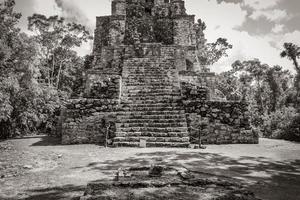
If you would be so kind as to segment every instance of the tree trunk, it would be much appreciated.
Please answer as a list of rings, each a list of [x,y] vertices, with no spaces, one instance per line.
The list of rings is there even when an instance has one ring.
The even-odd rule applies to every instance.
[[[57,89],[59,88],[60,76],[62,68],[63,61],[62,63],[62,60],[59,66],[59,69],[57,77],[56,85]]]
[[[300,70],[297,70],[297,74],[296,75],[294,85],[295,83],[296,93],[296,99],[297,97],[296,101],[296,105],[298,108],[300,113]]]
[[[55,63],[55,57],[53,54],[52,63],[52,73],[51,78],[54,82],[53,76],[54,77]],[[52,84],[52,83],[51,82],[51,84]]]
[[[300,71],[299,65],[297,59],[298,58],[293,58],[293,62],[295,66],[297,72],[299,73]]]
[[[51,87],[51,77],[50,68],[48,71],[48,86]]]
[[[264,113],[264,109],[262,97],[261,87],[260,80],[258,77],[258,97],[259,99],[260,113],[264,114],[262,113]]]

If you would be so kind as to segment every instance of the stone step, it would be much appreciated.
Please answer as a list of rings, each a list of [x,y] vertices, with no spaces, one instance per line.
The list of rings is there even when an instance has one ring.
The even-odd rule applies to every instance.
[[[141,90],[137,91],[139,90],[134,91],[130,90],[123,90],[123,94],[126,95],[146,95],[150,96],[165,95],[170,95],[174,96],[175,95],[179,95],[180,97],[181,93],[180,91],[172,91],[164,90],[166,91],[161,90],[143,91]]]
[[[159,72],[155,73],[150,73],[152,74],[148,73],[141,72],[139,73],[131,72],[127,72],[127,74],[126,78],[134,77],[153,78],[163,78],[168,77],[168,73]]]
[[[154,82],[146,83],[142,82],[132,83],[128,83],[124,81],[123,82],[123,87],[155,87],[159,86],[157,87],[168,86],[173,86],[172,82],[168,81],[160,82]]]
[[[144,99],[140,100],[132,99],[131,100],[124,98],[122,98],[122,104],[148,104],[165,103],[180,103],[181,105],[181,97],[179,100],[178,98],[172,99],[168,98],[158,99],[150,99],[142,100]]]
[[[185,119],[185,114],[173,115],[154,115],[156,114],[150,115],[145,115],[147,114],[143,115],[142,114],[140,115],[119,115],[118,114],[117,119],[121,120],[126,119],[130,119],[134,120],[139,119],[151,120],[156,119]]]
[[[125,69],[124,71],[123,69],[123,74],[127,76],[124,77],[132,76],[145,77],[145,76],[150,77],[160,77],[168,76],[172,70],[166,70],[156,69],[158,70],[153,69],[149,70],[148,68],[147,70],[141,69]]]
[[[143,84],[147,84],[151,83],[156,84],[160,83],[163,84],[171,84],[170,80],[168,78],[160,79],[160,80],[156,78],[149,79],[147,78],[140,78],[136,77],[134,78],[133,78],[129,80],[130,79],[124,79],[123,81],[123,85],[124,83],[126,87],[127,84],[133,84],[138,85]]]
[[[174,59],[168,59],[170,58],[166,59],[165,57],[154,56],[156,57],[143,57],[127,58],[129,59],[125,60],[126,64],[128,62],[139,62],[143,61],[145,62],[149,61],[154,62],[167,62],[174,61]]]
[[[182,137],[189,137],[189,133],[187,132],[116,132],[116,136],[119,137]]]
[[[151,83],[156,84],[160,83],[165,85],[168,84],[172,84],[172,83],[169,79],[168,77],[160,78],[153,78],[155,77],[151,78],[147,77],[148,78],[144,77],[134,77],[127,79],[128,78],[124,78],[122,83],[126,85],[127,84],[134,84],[132,83],[139,84],[147,84],[147,85]]]
[[[135,81],[142,81],[147,82],[145,81],[161,82],[167,82],[167,80],[170,84],[170,78],[167,76],[151,76],[153,77],[145,76],[132,76],[130,77],[123,77],[123,83],[125,83]]]
[[[138,92],[140,93],[125,92],[122,97],[129,97],[127,98],[134,97],[132,98],[137,97],[154,97],[161,98],[163,97],[167,98],[180,97],[181,95],[181,93],[177,92],[167,92],[169,93],[165,92],[166,93],[162,92]]]
[[[130,69],[157,69],[159,68],[164,70],[166,69],[175,68],[174,65],[174,63],[170,62],[155,62],[157,63],[151,62],[145,62],[142,61],[138,62],[125,62],[124,65],[127,70],[127,68]]]
[[[124,97],[122,95],[122,101],[129,103],[131,102],[133,103],[139,101],[150,101],[150,100],[159,102],[167,100],[174,101],[178,100],[177,101],[181,100],[181,97],[177,96],[140,96]]]
[[[182,148],[188,148],[188,147],[190,143],[188,142],[181,143],[179,142],[147,142],[146,145],[146,147],[165,147]],[[114,142],[114,146],[117,147],[139,147],[140,143],[138,142]]]
[[[146,82],[140,82],[142,81],[137,82],[134,84],[130,82],[125,79],[123,79],[122,83],[123,87],[147,87],[151,88],[156,87],[154,88],[159,87],[175,87],[179,88],[179,85],[175,86],[177,85],[173,82],[168,80],[167,82],[167,80],[153,81],[149,83],[150,82],[144,83]],[[126,85],[130,84],[129,85],[129,86]]]
[[[147,94],[125,94],[123,93],[122,97],[125,97],[126,99],[141,100],[152,100],[153,98],[157,100],[158,102],[158,100],[169,99],[179,99],[177,100],[181,99],[181,95],[177,94],[161,94],[157,93],[156,95],[149,94],[145,95]]]
[[[123,87],[123,93],[132,93],[130,94],[136,93],[141,94],[162,93],[175,94],[173,93],[180,94],[182,93],[178,90],[180,89],[169,88],[163,89],[156,88],[150,89],[143,88],[145,89],[124,89]]]
[[[128,66],[122,71],[124,72],[131,73],[135,73],[139,75],[139,74],[144,75],[144,74],[151,75],[158,74],[156,75],[161,75],[170,73],[169,69],[164,69],[160,67],[162,66],[152,67],[128,67]]]
[[[168,75],[160,74],[153,75],[151,76],[147,76],[143,74],[141,75],[132,74],[128,74],[124,77],[122,78],[125,80],[131,80],[129,79],[135,80],[140,78],[141,79],[158,80],[169,79]],[[133,78],[135,79],[132,79]]]
[[[130,58],[126,60],[125,61],[124,63],[128,64],[132,63],[136,64],[137,63],[143,62],[144,63],[155,63],[153,64],[160,63],[170,63],[174,62],[174,59],[172,58],[167,58],[167,59],[164,57],[160,57],[154,56],[156,57],[150,57],[136,58],[138,57],[134,58]]]
[[[186,132],[188,131],[187,127],[130,127],[126,128],[120,127],[122,128],[117,128],[117,132]]]
[[[124,65],[126,67],[139,68],[143,67],[147,68],[154,67],[164,66],[168,68],[172,68],[174,64],[174,62],[163,62],[165,61],[159,62],[146,61],[130,62],[126,62],[125,60]]]
[[[164,62],[162,63],[143,62],[139,62],[135,63],[136,62],[133,62],[129,63],[124,63],[125,69],[159,69],[159,68],[163,70],[172,69],[174,69],[175,68],[173,63]]]
[[[127,63],[125,61],[124,65],[125,69],[148,69],[146,70],[153,69],[160,69],[165,70],[173,68],[175,68],[174,65],[174,63],[170,62],[164,62],[158,63],[160,62],[155,63],[151,62],[135,62]]]
[[[166,87],[166,89],[180,89],[175,85],[171,85],[173,84],[169,82],[159,83],[153,82],[145,83],[139,82],[137,83],[123,83],[122,89],[124,90],[128,88],[129,89],[137,89],[135,90],[141,89],[139,90],[146,89],[163,89],[163,87]]]
[[[156,137],[116,137],[114,138],[114,142],[140,142],[140,140],[144,140],[148,143],[149,142],[177,142],[182,143],[189,142],[189,137],[158,137],[154,136]]]
[[[165,70],[158,67],[159,68],[127,68],[122,71],[126,73],[125,74],[129,75],[146,76],[144,75],[153,76],[164,76],[169,74],[170,72],[169,70]]]
[[[174,107],[122,107],[124,108],[120,108],[120,110],[125,111],[133,111],[131,112],[136,111],[167,111],[180,110],[180,108],[176,107],[178,108]]]
[[[170,104],[124,104],[120,105],[121,110],[122,109],[127,109],[125,110],[132,109],[141,109],[145,108],[147,110],[151,110],[151,109],[155,110],[159,110],[163,109],[168,110],[182,110],[182,107],[177,104],[174,105]]]
[[[153,59],[150,59],[146,60],[133,60],[129,61],[127,60],[123,63],[127,66],[134,66],[149,65],[153,66],[154,65],[169,65],[174,63],[174,59],[173,61],[169,60],[158,59],[158,60]]]
[[[116,124],[117,128],[129,128],[133,127],[136,128],[140,127],[153,128],[165,128],[182,127],[187,127],[187,123],[185,122],[169,123],[154,123],[150,122],[146,123],[135,123],[129,122],[131,123],[118,123]]]
[[[123,118],[118,120],[118,123],[186,123],[186,119],[184,118],[177,118],[173,119],[175,118],[167,119],[164,118],[160,119],[161,118],[153,119],[127,119]]]
[[[143,82],[139,81],[141,82],[124,82],[123,85],[125,87],[144,87],[142,86],[148,87],[146,86],[151,87],[162,86],[169,85],[173,84],[173,83],[169,81],[159,82],[150,81],[148,82]]]
[[[145,111],[147,112],[141,111],[127,111],[119,112],[119,115],[133,116],[150,115],[170,115],[185,114],[185,111],[183,110],[172,110],[170,111]]]
[[[174,86],[170,84],[166,85],[161,85],[161,84],[159,85],[150,85],[134,86],[123,86],[122,88],[127,91],[128,90],[155,90],[153,89],[157,90],[156,89],[160,90],[165,89],[165,90],[168,89],[173,89],[173,91],[175,87],[176,90],[181,90],[175,86]]]
[[[156,106],[163,107],[180,107],[180,104],[177,102],[173,102],[157,103],[156,102],[150,103],[128,103],[122,102],[120,106],[123,107],[158,107]]]
[[[124,61],[124,63],[128,64],[132,64],[145,63],[157,64],[164,63],[174,63],[174,59],[170,58],[160,57],[159,59],[156,55],[155,57],[151,57],[135,58],[129,58]]]

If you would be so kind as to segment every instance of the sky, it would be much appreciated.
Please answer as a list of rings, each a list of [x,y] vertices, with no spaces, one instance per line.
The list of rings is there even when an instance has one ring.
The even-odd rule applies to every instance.
[[[207,25],[207,30],[204,32],[208,42],[214,42],[217,38],[222,37],[227,38],[229,42],[233,45],[233,49],[229,52],[229,56],[222,59],[212,67],[212,70],[218,72],[230,69],[232,63],[237,60],[247,60],[257,58],[264,63],[271,65],[280,65],[287,69],[293,70],[292,62],[279,56],[284,42],[291,42],[300,45],[300,0],[186,0],[187,14],[195,14],[197,19],[201,18]],[[35,13],[43,14],[48,16],[58,14],[70,20],[83,24],[93,31],[95,27],[96,16],[110,15],[111,7],[111,0],[16,0],[16,10],[24,14],[19,25],[24,31],[27,31],[27,17]],[[92,44],[86,44],[77,51],[82,55],[91,53]]]

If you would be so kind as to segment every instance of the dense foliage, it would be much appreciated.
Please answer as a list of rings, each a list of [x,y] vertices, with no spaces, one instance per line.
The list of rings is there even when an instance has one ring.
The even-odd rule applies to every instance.
[[[207,43],[207,41],[205,38],[204,32],[206,28],[206,24],[200,18],[194,25],[193,29],[194,29],[196,37],[196,54],[197,62],[201,65],[212,65],[217,62],[223,57],[227,57],[228,56],[227,51],[233,48],[233,46],[229,43],[228,42],[226,38],[218,38],[215,42],[211,43]]]
[[[51,132],[55,129],[61,106],[74,90],[84,64],[83,59],[72,49],[79,46],[90,38],[89,34],[83,26],[73,23],[68,23],[62,18],[54,16],[48,18],[42,15],[36,14],[29,18],[29,29],[33,31],[33,36],[29,36],[19,30],[16,26],[22,14],[14,12],[15,0],[7,0],[0,4],[0,100],[0,138],[5,138],[41,132]]]
[[[300,139],[299,118],[299,112],[297,98],[297,89],[293,83],[295,78],[288,70],[284,70],[279,66],[271,66],[262,63],[257,59],[244,61],[236,61],[232,66],[232,70],[222,73],[218,75],[217,88],[226,96],[228,100],[239,100],[246,101],[249,105],[249,111],[253,128],[257,130],[262,137],[287,139],[299,141]]]

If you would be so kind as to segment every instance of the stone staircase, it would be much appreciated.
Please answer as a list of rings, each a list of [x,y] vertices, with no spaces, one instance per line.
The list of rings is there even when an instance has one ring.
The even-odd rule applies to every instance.
[[[125,61],[123,71],[122,93],[121,102],[121,111],[118,116],[116,127],[116,136],[114,139],[114,145],[118,147],[138,147],[140,144],[140,140],[145,140],[147,147],[188,147],[189,143],[189,137],[185,112],[180,103],[181,98],[180,91],[171,77],[170,72],[174,71],[174,59],[155,57],[151,58],[132,58]]]

